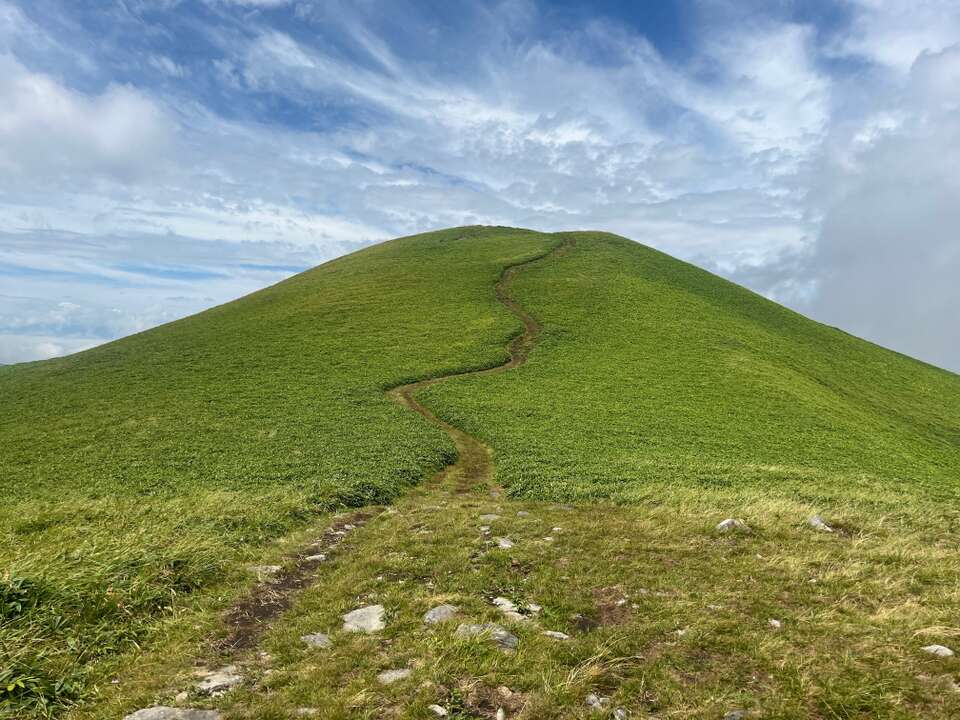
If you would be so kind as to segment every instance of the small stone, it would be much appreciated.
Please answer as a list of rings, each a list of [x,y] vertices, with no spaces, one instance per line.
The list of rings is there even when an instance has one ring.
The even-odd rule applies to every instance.
[[[486,523],[493,522],[501,518],[496,514],[484,514],[479,516],[480,521]]]
[[[518,638],[496,624],[485,623],[483,624],[460,624],[454,634],[461,637],[473,637],[488,633],[493,641],[500,647],[505,650],[514,650],[518,645]]]
[[[428,706],[429,710],[439,717],[448,717],[449,713],[444,707],[437,704],[432,704]]]
[[[377,675],[377,679],[381,684],[386,685],[392,684],[399,681],[407,678],[412,674],[412,670],[408,668],[383,671]]]
[[[322,553],[318,554],[309,555],[303,559],[308,562],[323,562],[327,560],[327,555]]]
[[[506,720],[506,714],[503,708],[501,706],[497,711],[496,716],[496,720]]]
[[[562,532],[562,528],[560,527],[553,527],[552,530],[552,532],[557,533]]]
[[[732,710],[728,712],[723,716],[723,720],[743,720],[746,716],[745,711],[739,709],[735,710]]]
[[[509,599],[502,597],[497,597],[492,600],[492,604],[499,608],[502,612],[517,612],[519,608]]]
[[[497,542],[500,549],[510,549],[514,547],[513,541],[506,537],[497,538]]]
[[[300,640],[310,647],[317,648],[328,648],[332,646],[332,642],[328,635],[321,633],[316,633],[314,634],[308,634],[301,636]]]
[[[715,529],[721,532],[725,532],[733,530],[739,530],[748,531],[749,528],[744,521],[734,518],[727,518],[718,523]]]
[[[282,566],[278,565],[254,565],[247,568],[252,572],[256,574],[258,582],[271,582],[275,580],[277,575],[282,570]]]
[[[834,529],[827,524],[819,514],[815,514],[808,521],[809,526],[818,531],[830,533],[834,532]]]
[[[585,702],[587,706],[594,710],[602,710],[609,701],[608,698],[601,697],[593,693],[586,695]]]
[[[423,617],[424,622],[428,624],[435,624],[445,622],[451,620],[455,616],[459,609],[456,605],[443,604],[430,609]]]
[[[526,511],[518,511],[517,514],[518,517],[525,518],[530,516],[530,513]]]
[[[243,681],[243,677],[237,672],[237,668],[232,664],[206,674],[203,680],[196,685],[196,689],[200,694],[215,696],[220,695],[240,685]]]
[[[486,525],[484,525],[480,527],[480,531],[485,534],[490,532],[490,526]]]
[[[358,632],[371,633],[381,630],[386,626],[383,619],[384,613],[384,607],[378,604],[359,608],[352,611],[342,616],[344,621],[343,630],[347,632]]]
[[[782,621],[775,619],[769,619],[768,624],[772,629],[777,630],[781,629],[782,625]]]
[[[629,717],[629,712],[624,708],[616,708],[614,711],[613,716],[615,720],[627,720]]]
[[[562,641],[566,641],[570,639],[570,636],[562,632],[550,630],[545,630],[542,634],[553,639]]]
[[[542,607],[538,604],[534,603],[528,603],[526,606],[528,611],[532,614],[538,614],[542,611]]]
[[[181,691],[175,695],[174,700],[176,702],[179,704],[185,703],[189,698],[189,691]]]
[[[123,720],[220,720],[221,715],[218,711],[210,710],[199,710],[169,707],[165,706],[154,706],[154,707],[142,709],[125,716]]]
[[[940,657],[950,657],[954,656],[954,651],[950,648],[946,646],[937,644],[933,644],[920,648],[925,652]]]

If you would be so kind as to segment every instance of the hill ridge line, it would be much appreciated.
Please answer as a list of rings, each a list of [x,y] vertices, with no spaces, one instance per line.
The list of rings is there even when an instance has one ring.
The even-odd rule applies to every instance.
[[[457,378],[497,374],[522,366],[526,361],[542,329],[540,323],[509,295],[509,288],[517,273],[530,266],[563,254],[575,245],[575,238],[564,235],[562,240],[547,252],[533,258],[505,267],[495,286],[495,293],[497,300],[523,323],[523,331],[509,342],[507,348],[511,357],[501,364],[484,369],[457,371],[389,388],[385,393],[392,401],[419,414],[429,422],[441,428],[454,442],[458,455],[457,460],[441,469],[433,478],[434,484],[441,484],[456,477],[456,489],[461,492],[466,492],[479,485],[485,485],[494,493],[499,491],[492,486],[493,466],[490,448],[477,438],[441,419],[416,398],[416,394],[426,387]]]

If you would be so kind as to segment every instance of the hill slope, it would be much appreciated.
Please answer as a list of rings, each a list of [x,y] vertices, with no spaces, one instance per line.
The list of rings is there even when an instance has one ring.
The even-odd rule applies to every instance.
[[[417,400],[443,420],[485,441],[493,450],[496,480],[514,497],[534,500],[615,501],[668,511],[657,528],[638,523],[635,510],[604,508],[601,537],[589,536],[596,512],[563,521],[570,531],[580,530],[577,582],[560,589],[555,568],[540,580],[539,598],[554,595],[556,608],[577,608],[575,593],[642,579],[611,560],[603,535],[618,536],[632,526],[651,543],[679,534],[664,562],[688,564],[675,584],[723,583],[749,570],[748,558],[791,542],[791,567],[802,576],[814,562],[846,562],[848,549],[812,545],[778,529],[754,538],[758,546],[703,545],[703,516],[747,512],[777,518],[826,506],[851,529],[872,526],[871,514],[897,518],[912,539],[895,539],[884,529],[856,560],[867,570],[885,566],[884,591],[901,608],[926,598],[930,585],[956,578],[956,565],[936,551],[955,516],[938,501],[955,497],[960,479],[960,377],[871,345],[796,315],[726,281],[622,238],[598,233],[543,234],[503,228],[460,228],[393,241],[334,261],[234,303],[66,359],[0,368],[0,471],[8,501],[0,513],[0,556],[11,572],[2,582],[2,677],[13,712],[43,712],[89,694],[138,644],[179,633],[181,654],[217,626],[220,609],[249,583],[242,564],[280,550],[272,543],[338,507],[388,502],[454,458],[454,445],[442,429],[391,401],[384,391],[405,382],[504,363],[520,324],[492,291],[505,268],[540,257],[511,280],[510,295],[543,326],[526,363],[507,372],[462,377],[416,390]],[[392,577],[384,557],[408,555],[403,533],[438,533],[438,545],[416,548],[437,580],[444,575],[450,593],[506,587],[495,557],[489,579],[459,577],[476,559],[446,553],[476,500],[437,500],[430,492],[406,499],[404,518],[431,502],[453,503],[445,529],[393,519],[371,534],[355,565],[336,568],[320,614],[381,590],[358,577]],[[960,602],[952,595],[915,621],[939,627]],[[820,602],[841,602],[865,577],[846,573]],[[779,569],[756,581],[774,596],[795,581]],[[862,707],[876,714],[903,687],[895,684]],[[358,646],[341,657],[344,672],[355,674],[366,648]],[[545,718],[562,711],[569,689],[535,711]],[[909,562],[889,557],[896,545],[916,549]],[[718,573],[715,562],[733,550],[743,556]],[[609,640],[600,635],[581,647],[583,658]],[[575,654],[556,666],[556,673],[582,660]],[[331,675],[329,703],[344,680]],[[193,612],[194,632],[176,618]],[[889,644],[900,626],[874,638]],[[127,708],[132,697],[121,692],[113,700]],[[792,703],[780,680],[770,687]],[[749,612],[768,612],[767,600]],[[594,557],[602,567],[580,567]]]

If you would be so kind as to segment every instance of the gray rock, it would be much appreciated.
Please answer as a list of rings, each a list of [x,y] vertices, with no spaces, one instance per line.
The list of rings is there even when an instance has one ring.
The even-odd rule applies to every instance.
[[[305,557],[304,560],[310,562],[323,562],[327,560],[327,555],[322,553],[311,555]]]
[[[550,630],[545,630],[542,634],[553,639],[564,641],[569,640],[570,636],[562,632]]]
[[[782,628],[782,621],[775,619],[768,619],[768,626],[775,630],[778,630]]]
[[[746,712],[742,710],[738,709],[736,710],[732,710],[728,712],[723,716],[723,720],[743,720],[746,716]]]
[[[593,693],[591,693],[586,696],[585,701],[586,705],[593,710],[602,710],[609,702],[609,698],[601,697]]]
[[[282,566],[278,565],[254,565],[248,567],[249,571],[255,573],[259,582],[273,582],[282,569]]]
[[[515,622],[523,622],[528,620],[528,618],[519,612],[519,609],[513,602],[506,598],[498,597],[491,602],[501,610],[505,618]]]
[[[316,633],[303,635],[300,639],[307,645],[314,648],[328,648],[333,645],[329,636],[323,633]]]
[[[925,652],[940,657],[951,657],[955,654],[953,650],[946,646],[937,644],[933,644],[920,648]]]
[[[449,713],[444,707],[437,704],[432,704],[428,706],[429,710],[439,717],[448,717]]]
[[[616,708],[613,714],[614,720],[627,720],[629,717],[629,712],[624,708]]]
[[[485,523],[489,523],[500,519],[500,516],[496,514],[484,514],[479,516],[480,521]]]
[[[517,514],[518,517],[525,518],[530,516],[530,513],[527,511],[518,511]]]
[[[510,549],[514,547],[513,541],[506,537],[497,538],[497,543],[500,549]]]
[[[834,529],[827,524],[819,514],[817,514],[808,519],[808,525],[814,529],[823,532],[833,533]]]
[[[453,619],[459,609],[456,605],[443,604],[430,609],[423,617],[424,622],[428,624],[436,624],[446,622]]]
[[[198,710],[160,706],[142,709],[125,716],[123,720],[220,720],[221,714],[214,710]]]
[[[456,630],[455,635],[463,637],[472,637],[485,634],[489,634],[492,640],[501,648],[507,650],[511,650],[516,649],[519,641],[517,637],[513,635],[500,626],[489,623],[482,624],[460,624]]]
[[[378,604],[359,608],[348,613],[343,616],[344,625],[343,630],[347,632],[359,632],[370,633],[382,630],[385,626],[383,618],[384,614],[384,610],[383,606]]]
[[[377,675],[377,679],[381,684],[386,685],[392,684],[401,680],[408,678],[412,674],[412,670],[408,668],[383,671]]]
[[[716,525],[716,531],[725,532],[736,530],[748,531],[750,529],[745,522],[736,518],[726,518]]]
[[[243,678],[238,672],[236,666],[229,665],[210,672],[206,673],[203,679],[195,686],[199,694],[215,696],[220,695],[238,686],[243,682]]]

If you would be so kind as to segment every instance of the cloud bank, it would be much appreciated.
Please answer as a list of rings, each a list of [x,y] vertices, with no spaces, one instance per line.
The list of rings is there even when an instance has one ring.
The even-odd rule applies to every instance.
[[[856,2],[802,14],[791,6],[703,1],[667,7],[677,22],[645,25],[634,18],[522,1],[459,3],[455,11],[415,2],[365,3],[228,0],[156,3],[134,0],[94,9],[44,0],[28,3],[0,0],[0,363],[46,357],[118,337],[241,295],[308,266],[389,237],[457,224],[511,224],[546,230],[585,228],[615,231],[715,270],[824,321],[943,366],[960,369],[960,339],[947,314],[960,306],[956,227],[958,54],[960,10],[947,3]]]

